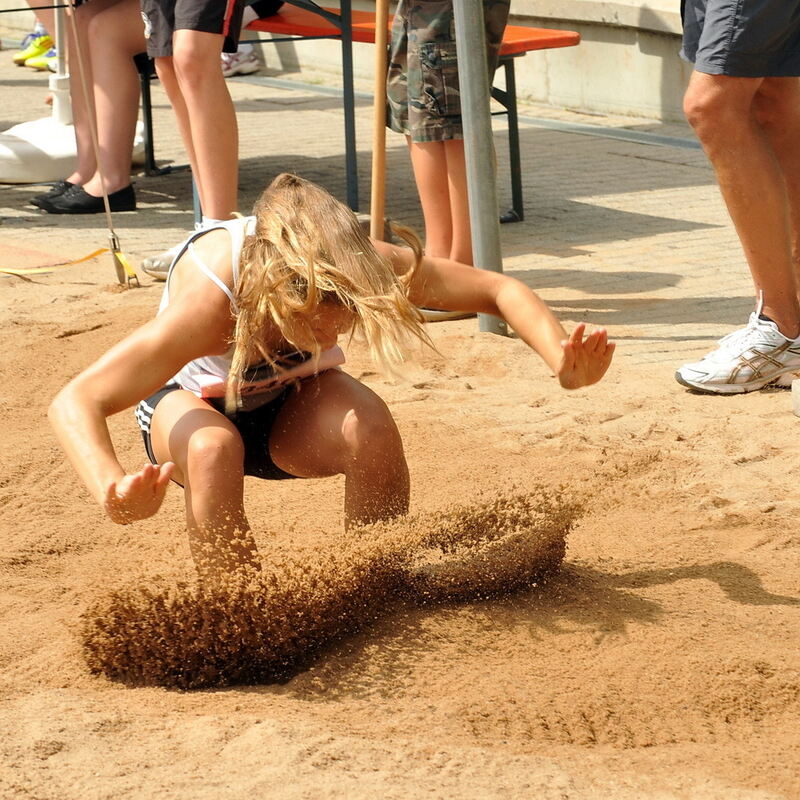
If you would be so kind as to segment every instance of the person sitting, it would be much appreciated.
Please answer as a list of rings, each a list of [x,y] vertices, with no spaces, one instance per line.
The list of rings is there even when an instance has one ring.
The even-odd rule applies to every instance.
[[[235,53],[222,52],[221,61],[223,76],[227,78],[237,75],[243,75],[252,74],[259,71],[262,66],[251,43],[240,41]],[[247,26],[255,20],[274,15],[284,4],[283,0],[252,0],[245,4],[243,12],[240,39],[245,35]]]

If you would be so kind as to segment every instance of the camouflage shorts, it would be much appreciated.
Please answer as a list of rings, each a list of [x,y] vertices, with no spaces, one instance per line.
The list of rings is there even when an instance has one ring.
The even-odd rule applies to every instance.
[[[416,142],[428,142],[462,138],[461,116],[453,8],[452,0],[399,0],[392,30],[387,81],[388,114],[387,123],[392,130],[407,134]],[[510,0],[483,0],[490,84],[497,65],[499,51],[509,12]]]

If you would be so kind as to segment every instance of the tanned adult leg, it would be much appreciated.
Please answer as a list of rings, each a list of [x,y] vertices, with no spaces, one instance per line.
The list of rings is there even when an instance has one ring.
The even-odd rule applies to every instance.
[[[765,79],[737,78],[704,74],[694,71],[684,101],[684,110],[714,168],[721,192],[743,247],[757,293],[763,293],[763,312],[776,322],[781,333],[790,338],[800,335],[800,315],[792,254],[789,205],[782,167],[772,141],[756,115],[756,97]]]
[[[86,27],[93,16],[110,5],[110,0],[98,0],[98,2],[79,6],[75,11],[75,25],[78,31],[77,43],[74,35],[72,21],[65,17],[64,24],[66,42],[55,42],[68,59],[70,76],[70,100],[76,143],[77,157],[75,170],[65,179],[71,183],[82,185],[85,181],[89,180],[96,170],[96,164],[89,126],[89,115],[94,113],[92,95],[93,77],[86,33]],[[55,16],[51,7],[40,8],[40,6],[53,6],[48,0],[29,0],[29,4],[51,36],[55,41]],[[89,107],[87,103],[80,76],[78,57],[79,46],[84,68],[84,74],[89,96]]]
[[[139,76],[132,57],[145,50],[146,45],[138,0],[122,0],[94,17],[88,27],[91,45],[91,56],[95,85],[94,93],[101,169],[82,186],[86,192],[97,197],[102,195],[102,178],[109,194],[124,188],[130,184],[131,155],[139,106]]]
[[[756,117],[766,133],[778,160],[783,174],[787,197],[795,277],[795,289],[800,294],[800,146],[800,78],[768,78],[763,81],[755,99],[755,109]]]

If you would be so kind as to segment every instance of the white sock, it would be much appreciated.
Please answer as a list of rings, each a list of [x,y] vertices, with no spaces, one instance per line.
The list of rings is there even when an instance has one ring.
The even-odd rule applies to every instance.
[[[37,20],[34,27],[33,33],[38,36],[44,35],[48,34],[46,28]]]
[[[240,55],[247,55],[253,53],[253,44],[246,43],[238,45],[237,53]]]

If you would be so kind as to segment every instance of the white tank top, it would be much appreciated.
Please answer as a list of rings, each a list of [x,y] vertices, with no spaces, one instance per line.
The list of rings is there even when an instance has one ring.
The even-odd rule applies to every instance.
[[[192,263],[229,298],[233,315],[237,312],[233,290],[201,260],[194,246],[195,240],[209,231],[223,228],[228,231],[231,239],[231,257],[233,284],[235,289],[239,278],[240,255],[246,236],[252,234],[256,220],[252,216],[222,222],[210,228],[195,232],[183,243],[170,266],[159,308],[159,314],[169,305],[170,278],[176,262],[187,251],[192,257]],[[259,379],[241,386],[242,410],[250,410],[266,403],[279,395],[288,382],[314,375],[344,363],[344,353],[336,346],[321,353],[318,362],[307,358],[294,367],[276,374],[271,372],[265,376],[263,366],[259,371]],[[221,398],[225,396],[226,382],[230,371],[233,349],[224,355],[201,357],[186,364],[168,383],[174,383],[200,397],[209,398]]]

